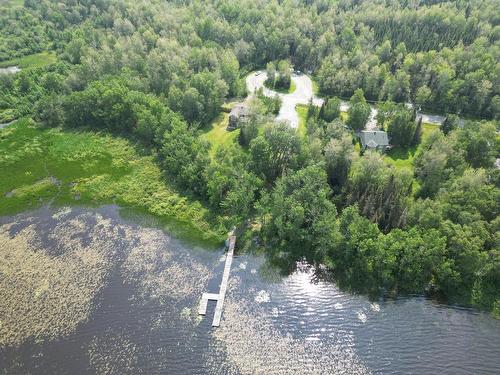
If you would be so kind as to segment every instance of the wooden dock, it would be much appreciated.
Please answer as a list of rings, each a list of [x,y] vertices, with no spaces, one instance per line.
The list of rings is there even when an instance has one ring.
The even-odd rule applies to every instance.
[[[208,303],[209,300],[213,300],[218,301],[219,297],[219,294],[205,293],[203,293],[199,308],[199,315],[206,315],[206,311]]]
[[[205,315],[209,299],[210,300],[216,300],[217,303],[212,324],[213,327],[218,327],[220,324],[227,288],[234,252],[236,237],[233,230],[230,234],[228,238],[228,250],[226,256],[225,265],[219,292],[218,294],[207,293],[203,293],[200,303],[199,310],[199,315]]]

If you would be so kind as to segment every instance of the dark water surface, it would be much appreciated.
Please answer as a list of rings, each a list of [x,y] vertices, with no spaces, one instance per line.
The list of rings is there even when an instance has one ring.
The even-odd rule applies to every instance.
[[[214,305],[210,303],[206,318],[200,319],[195,312],[202,292],[217,292],[223,268],[223,249],[211,250],[175,239],[154,226],[154,222],[146,218],[123,218],[115,205],[96,209],[43,209],[14,217],[0,218],[0,228],[4,227],[12,238],[22,235],[27,228],[34,228],[41,249],[56,258],[66,251],[60,240],[50,235],[56,227],[69,227],[65,232],[83,248],[111,241],[116,251],[109,254],[113,261],[99,290],[93,299],[91,313],[68,334],[54,338],[26,337],[20,345],[0,347],[0,374],[91,374],[96,373],[129,374],[190,374],[249,373],[264,374],[331,373],[419,374],[500,374],[500,321],[475,310],[443,305],[421,297],[373,302],[362,296],[355,296],[341,291],[332,283],[315,280],[314,270],[306,265],[299,265],[298,270],[290,276],[282,277],[263,258],[248,255],[236,256],[233,263],[228,297],[221,327],[215,330],[211,327]],[[104,229],[93,235],[88,231],[101,225]]]

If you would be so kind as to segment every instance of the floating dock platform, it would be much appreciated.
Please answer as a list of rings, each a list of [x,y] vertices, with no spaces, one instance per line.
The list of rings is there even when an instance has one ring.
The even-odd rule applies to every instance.
[[[225,265],[219,292],[218,294],[208,293],[203,293],[200,303],[199,310],[199,315],[206,315],[207,306],[209,300],[213,300],[217,301],[216,307],[212,324],[213,327],[217,327],[220,325],[227,288],[234,252],[236,237],[233,230],[230,234],[228,238],[228,250],[226,256]]]

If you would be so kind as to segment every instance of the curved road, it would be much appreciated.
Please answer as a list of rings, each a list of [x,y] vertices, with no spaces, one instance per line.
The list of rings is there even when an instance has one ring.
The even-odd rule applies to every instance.
[[[291,78],[295,84],[296,88],[294,92],[289,94],[278,93],[265,87],[264,83],[267,78],[267,75],[265,71],[257,71],[247,76],[246,81],[247,88],[251,95],[256,91],[262,87],[263,89],[263,94],[268,97],[279,96],[283,102],[276,120],[289,122],[292,128],[297,128],[299,122],[298,115],[295,108],[298,104],[309,104],[310,99],[313,98],[313,103],[318,106],[322,105],[323,100],[314,96],[313,91],[312,81],[307,75],[301,74],[302,75],[292,74]]]
[[[293,128],[297,128],[299,122],[298,115],[295,109],[296,105],[301,104],[309,104],[310,99],[313,98],[313,103],[318,106],[322,106],[323,100],[313,95],[313,87],[311,79],[306,74],[292,74],[292,79],[296,86],[295,92],[288,94],[284,94],[273,91],[264,86],[264,83],[267,78],[267,73],[264,71],[257,71],[248,75],[246,79],[246,85],[251,97],[258,89],[263,88],[263,94],[268,97],[279,96],[282,100],[282,106],[276,120],[281,121],[288,121]],[[441,125],[445,118],[444,116],[427,114],[420,112],[417,114],[422,117],[424,123],[428,123],[436,125]],[[375,118],[377,114],[377,109],[371,105],[371,113],[368,121],[366,125],[366,130],[373,130],[378,126]],[[343,100],[340,107],[341,111],[346,112],[349,108],[349,103]]]

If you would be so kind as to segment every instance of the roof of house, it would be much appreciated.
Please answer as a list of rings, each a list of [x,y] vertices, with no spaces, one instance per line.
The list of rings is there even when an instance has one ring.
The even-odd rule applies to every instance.
[[[242,103],[235,105],[230,112],[230,116],[237,116],[235,117],[245,116],[249,115],[250,111],[250,110],[249,106],[243,103]]]
[[[359,136],[363,147],[376,148],[380,146],[384,147],[389,145],[389,141],[387,133],[384,131],[377,130],[373,131],[364,130],[359,133]]]

